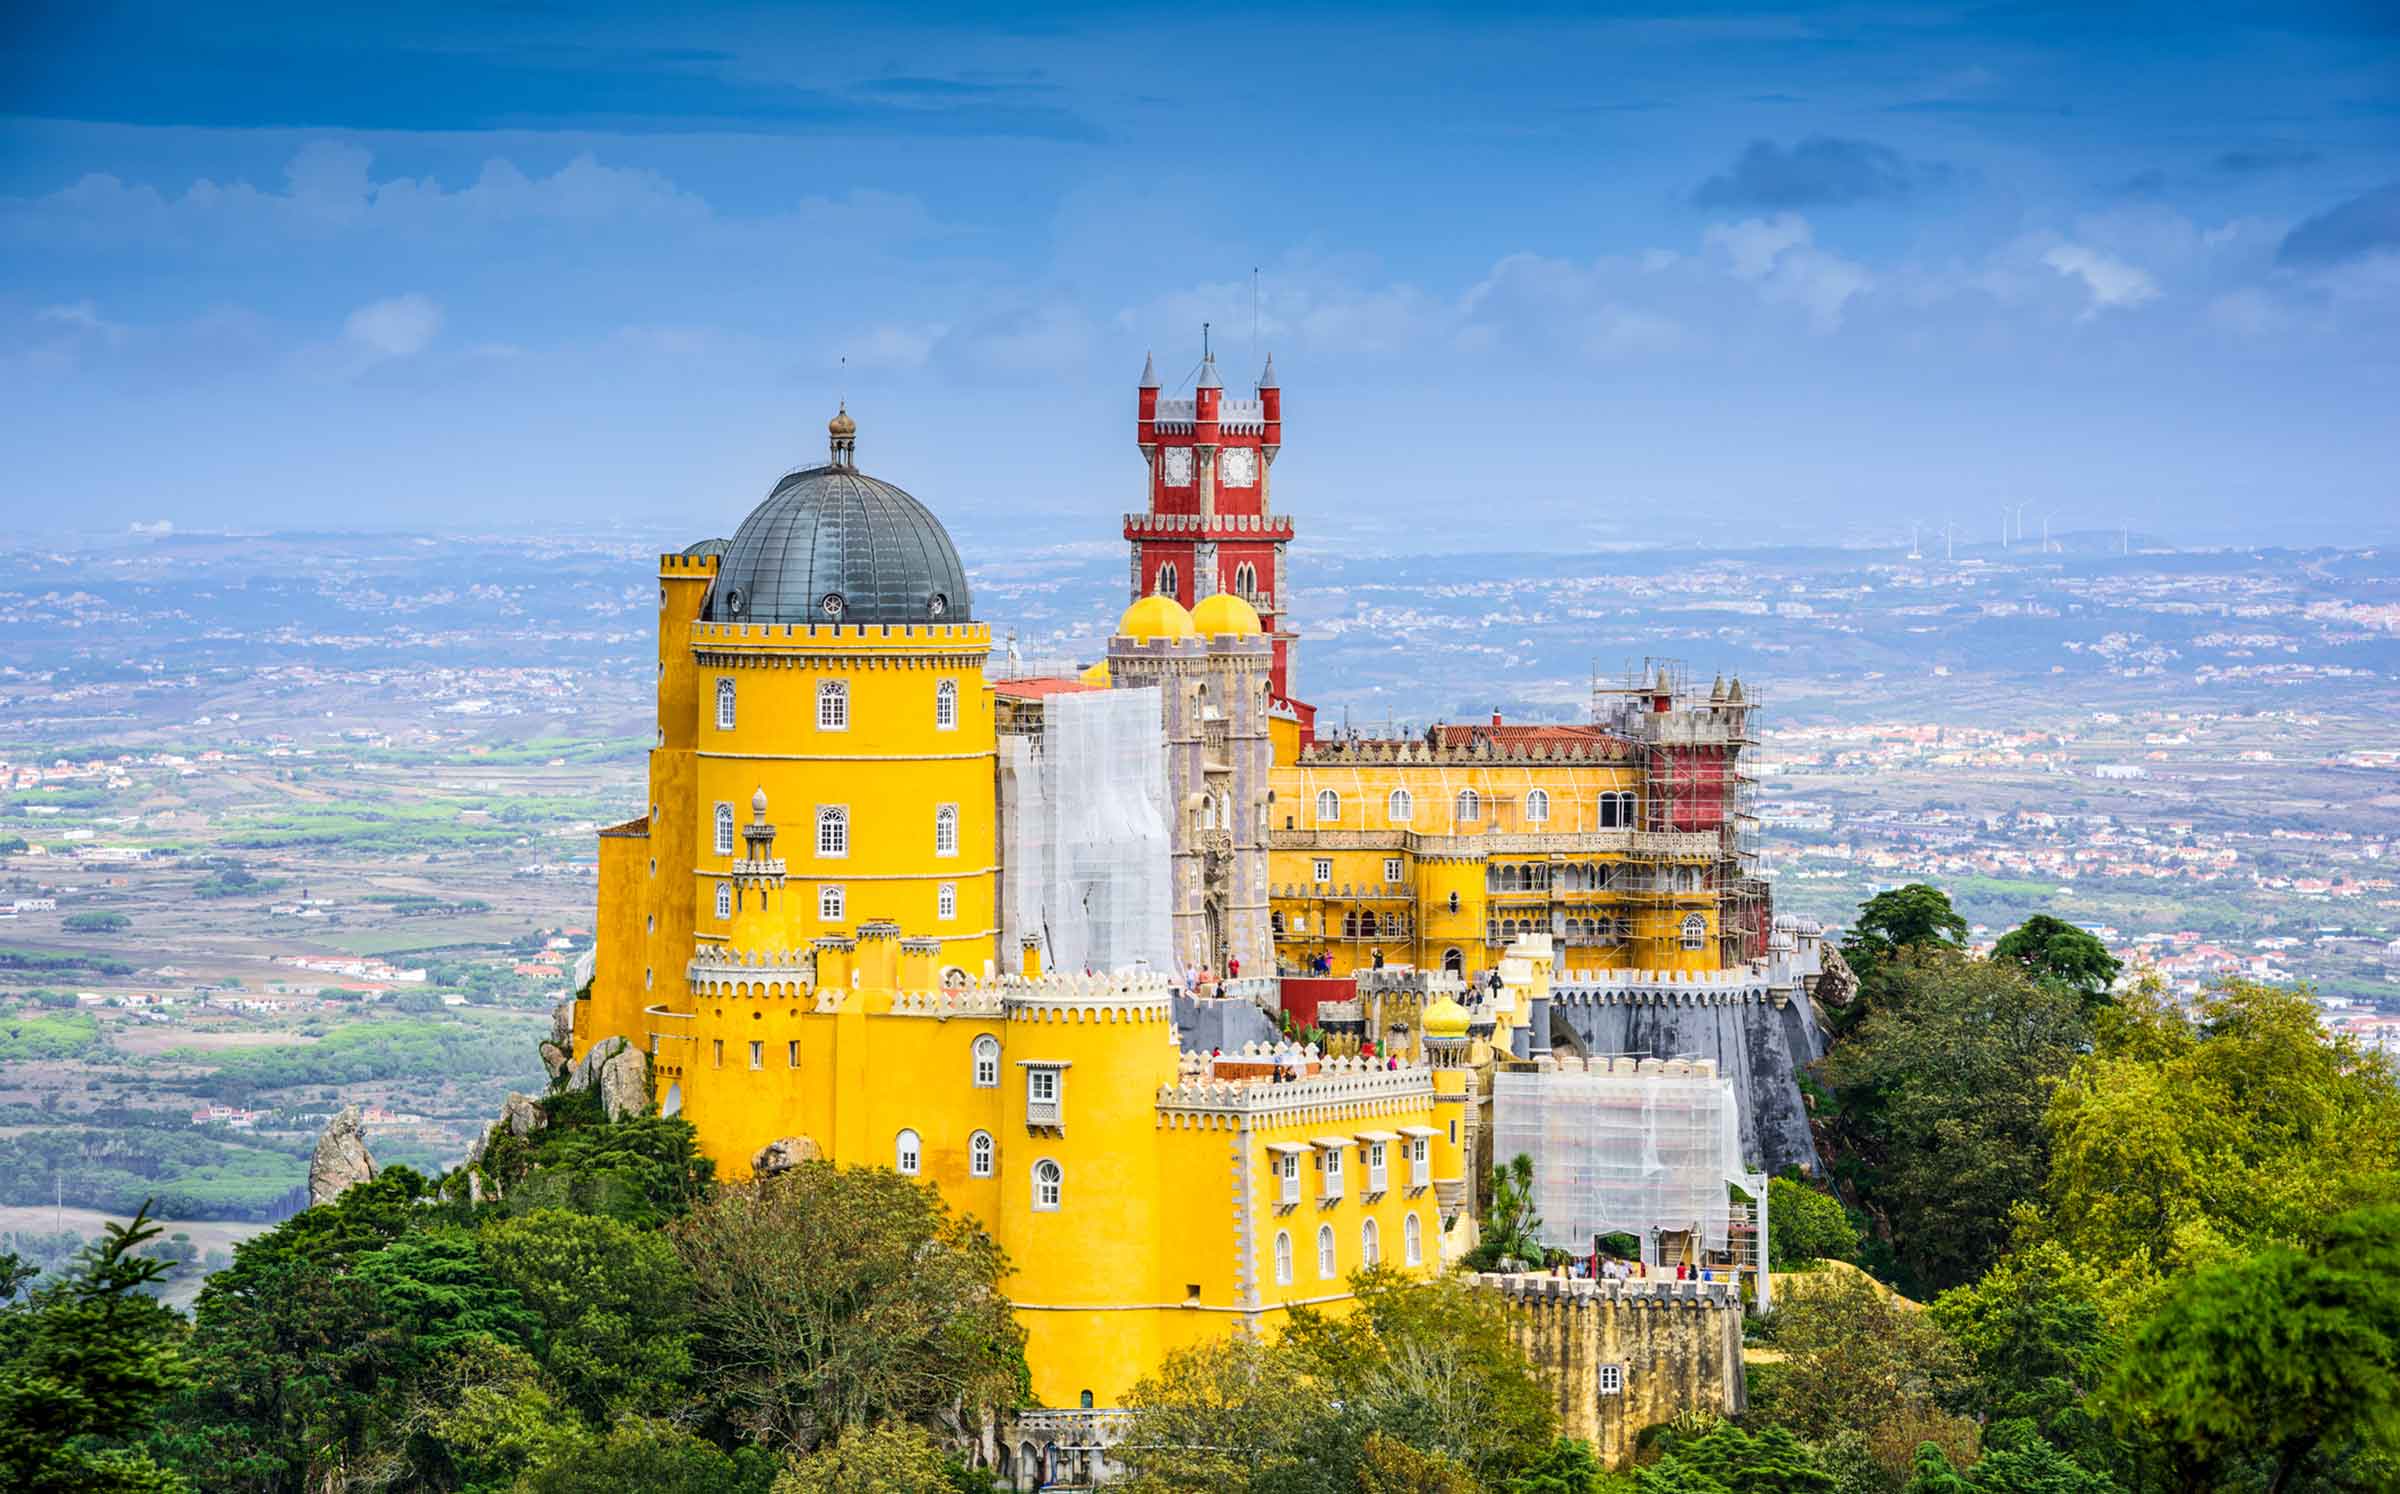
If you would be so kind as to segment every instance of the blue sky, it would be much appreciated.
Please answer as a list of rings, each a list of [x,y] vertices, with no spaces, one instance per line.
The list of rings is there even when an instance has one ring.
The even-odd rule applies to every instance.
[[[507,525],[620,518],[669,535],[724,533],[785,465],[822,452],[822,422],[845,393],[861,422],[861,464],[916,491],[965,533],[1101,541],[1140,493],[1130,403],[1145,351],[1185,379],[1209,320],[1233,384],[1274,351],[1290,419],[1277,496],[1320,535],[1400,549],[1668,539],[1904,539],[1909,519],[1992,530],[1999,504],[2192,539],[2390,540],[2400,517],[2400,9],[2387,4],[1362,8],[176,5],[16,4],[0,76],[0,527]]]

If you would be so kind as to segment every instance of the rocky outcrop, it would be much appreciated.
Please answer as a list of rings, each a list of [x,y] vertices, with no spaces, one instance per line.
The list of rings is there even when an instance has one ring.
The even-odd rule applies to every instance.
[[[1821,1008],[1830,1011],[1846,1008],[1855,997],[1859,989],[1859,980],[1836,945],[1827,941],[1820,950],[1822,969],[1809,992]]]
[[[564,1076],[569,1066],[566,1051],[553,1042],[543,1041],[538,1046],[539,1057],[551,1081],[555,1084]]]
[[[573,1036],[573,1001],[571,997],[556,1004],[553,1011],[553,1024],[549,1042],[564,1051],[571,1051]]]
[[[822,1151],[812,1137],[782,1137],[759,1150],[753,1161],[753,1175],[764,1178],[786,1171],[808,1161],[822,1160]]]
[[[597,1042],[571,1069],[567,1082],[569,1090],[597,1089],[606,1116],[612,1121],[647,1113],[649,1102],[647,1057],[621,1037],[610,1037]]]
[[[311,1207],[329,1204],[350,1188],[376,1176],[376,1167],[367,1148],[358,1107],[350,1104],[330,1121],[316,1144],[309,1167],[308,1180]]]

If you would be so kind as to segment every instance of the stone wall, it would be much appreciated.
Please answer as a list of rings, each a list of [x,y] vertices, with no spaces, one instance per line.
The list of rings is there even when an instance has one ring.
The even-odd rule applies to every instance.
[[[1475,1280],[1502,1296],[1514,1338],[1554,1392],[1563,1435],[1589,1440],[1606,1468],[1630,1468],[1641,1432],[1688,1409],[1729,1417],[1747,1408],[1742,1365],[1742,1307],[1730,1283],[1587,1281],[1536,1275],[1484,1275]],[[1609,1390],[1603,1368],[1618,1368],[1617,1389]]]

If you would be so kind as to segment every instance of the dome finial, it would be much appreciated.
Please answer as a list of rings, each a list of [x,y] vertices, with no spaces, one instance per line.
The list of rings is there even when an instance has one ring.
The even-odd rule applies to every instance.
[[[855,420],[847,415],[845,399],[837,409],[837,414],[828,423],[832,466],[854,466],[854,449],[857,426]]]

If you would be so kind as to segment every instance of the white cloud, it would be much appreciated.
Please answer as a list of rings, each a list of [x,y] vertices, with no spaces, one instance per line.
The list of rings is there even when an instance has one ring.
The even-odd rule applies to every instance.
[[[1767,219],[1751,219],[1732,224],[1714,224],[1704,233],[1704,245],[1723,254],[1733,276],[1757,285],[1761,298],[1770,303],[1796,305],[1807,311],[1813,329],[1826,334],[1839,328],[1848,302],[1871,289],[1875,280],[1864,266],[1815,246],[1811,225],[1799,215],[1786,213]]]
[[[422,294],[409,294],[367,304],[352,312],[344,323],[344,338],[371,359],[407,358],[423,351],[437,335],[444,319],[440,306]]]
[[[2129,309],[2158,298],[2160,290],[2150,274],[2139,267],[2084,246],[2068,243],[2053,248],[2043,255],[2043,263],[2064,276],[2081,280],[2090,299],[2079,320],[2088,320],[2109,309]]]

